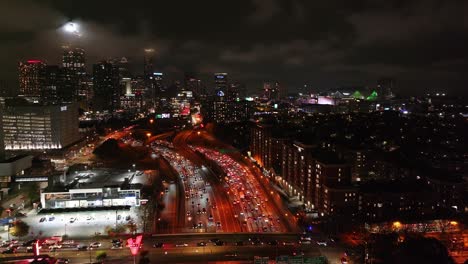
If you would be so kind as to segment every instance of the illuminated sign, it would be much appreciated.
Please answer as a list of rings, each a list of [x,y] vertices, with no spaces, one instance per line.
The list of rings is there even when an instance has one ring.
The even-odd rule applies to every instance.
[[[141,247],[142,235],[139,235],[135,238],[128,238],[127,243],[127,245],[130,249],[132,255],[135,256],[138,254],[139,250]]]
[[[163,73],[159,72],[154,72],[153,75],[156,76],[163,76]]]
[[[217,75],[216,78],[219,79],[223,79],[226,77],[223,75]]]
[[[60,109],[62,111],[67,111],[67,106],[61,106]]]

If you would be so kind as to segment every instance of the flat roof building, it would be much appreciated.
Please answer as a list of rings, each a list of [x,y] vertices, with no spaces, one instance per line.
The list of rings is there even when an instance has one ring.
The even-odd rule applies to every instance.
[[[72,144],[80,139],[79,131],[78,108],[76,104],[48,105],[22,104],[12,103],[6,105],[0,114],[3,142],[5,150],[32,150],[55,149],[60,149]]]

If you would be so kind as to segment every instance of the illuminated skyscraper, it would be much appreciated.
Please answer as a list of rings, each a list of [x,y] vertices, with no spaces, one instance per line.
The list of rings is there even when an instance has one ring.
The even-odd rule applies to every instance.
[[[214,74],[215,88],[215,92],[216,96],[221,97],[222,97],[226,96],[228,85],[228,74],[226,73],[216,73]]]
[[[266,99],[271,100],[279,100],[280,98],[280,86],[279,82],[264,82],[263,88],[264,96],[262,96]]]
[[[84,79],[86,74],[85,63],[85,53],[84,49],[80,48],[74,48],[67,46],[63,46],[62,68],[62,83],[57,92],[60,100],[64,102],[68,102],[80,100],[85,99],[78,96],[81,83]]]
[[[193,95],[193,96],[198,98],[203,95],[204,95],[204,92],[201,85],[201,80],[198,78],[197,77],[195,73],[185,73],[184,79],[185,85],[185,90],[192,91]]]
[[[19,95],[27,97],[40,97],[42,94],[42,90],[44,86],[46,64],[39,60],[27,60],[29,61],[19,63]]]

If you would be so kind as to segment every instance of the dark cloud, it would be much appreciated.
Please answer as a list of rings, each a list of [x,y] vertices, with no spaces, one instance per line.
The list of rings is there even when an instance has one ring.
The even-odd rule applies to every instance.
[[[88,0],[74,1],[52,0],[44,1],[22,0],[2,0],[0,4],[1,15],[0,20],[0,79],[15,79],[17,60],[34,57],[47,59],[50,63],[57,63],[60,58],[60,47],[63,43],[72,42],[85,48],[89,63],[115,56],[128,56],[138,71],[142,69],[142,51],[146,46],[157,49],[157,64],[159,68],[180,76],[183,71],[196,71],[209,78],[211,72],[226,71],[234,78],[247,83],[251,91],[260,88],[263,80],[273,79],[282,81],[290,90],[295,90],[307,83],[316,88],[326,89],[341,85],[358,84],[373,86],[377,78],[384,76],[393,76],[398,80],[400,91],[414,93],[427,89],[445,89],[459,93],[466,93],[465,86],[468,80],[464,73],[468,70],[468,20],[465,15],[468,11],[468,2],[460,0],[360,0],[350,1],[340,0],[318,1],[296,0],[276,0],[188,1],[182,0],[150,1],[136,0],[130,1]],[[78,42],[62,33],[59,27],[68,21],[80,21],[84,34]]]

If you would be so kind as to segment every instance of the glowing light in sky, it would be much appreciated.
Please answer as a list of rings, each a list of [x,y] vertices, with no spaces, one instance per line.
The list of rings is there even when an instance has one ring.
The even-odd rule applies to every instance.
[[[79,31],[79,25],[76,23],[69,22],[63,26],[63,28],[66,32],[79,36],[81,35]]]

